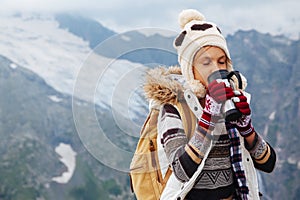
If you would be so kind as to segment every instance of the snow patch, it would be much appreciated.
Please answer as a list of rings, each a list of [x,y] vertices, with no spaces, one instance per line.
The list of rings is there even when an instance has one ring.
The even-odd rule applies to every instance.
[[[273,121],[275,119],[276,111],[274,111],[270,114],[269,119],[269,120]]]
[[[9,65],[12,69],[16,69],[18,66],[14,63],[10,63],[10,65]]]
[[[123,35],[120,37],[125,41],[130,41],[132,39],[130,37]]]
[[[169,30],[157,28],[145,28],[143,29],[137,29],[138,32],[146,36],[147,37],[153,36],[157,34],[165,37],[176,37],[177,33],[178,35],[177,31],[169,29]]]
[[[72,148],[69,144],[61,143],[55,148],[55,152],[62,158],[58,159],[67,167],[67,171],[62,173],[62,175],[57,177],[53,177],[52,180],[53,181],[58,183],[65,184],[69,182],[69,181],[72,177],[75,170],[76,164],[76,156],[77,154]]]
[[[292,156],[288,158],[287,161],[289,164],[294,164],[292,165],[297,164],[297,160],[293,157]]]
[[[287,59],[286,56],[281,53],[280,53],[278,49],[270,49],[269,53],[270,51],[271,55],[272,53],[274,57],[278,58],[279,61],[283,63],[287,63]]]
[[[54,102],[56,102],[57,103],[62,101],[63,100],[55,95],[51,95],[47,97]]]

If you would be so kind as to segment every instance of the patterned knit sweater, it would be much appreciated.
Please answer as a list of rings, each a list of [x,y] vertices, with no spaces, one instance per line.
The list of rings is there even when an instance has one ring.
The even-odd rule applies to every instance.
[[[162,108],[158,124],[161,137],[161,141],[168,159],[171,164],[172,169],[175,175],[180,181],[184,182],[188,181],[197,169],[201,161],[201,159],[207,150],[210,142],[210,139],[202,134],[196,128],[196,132],[189,140],[184,132],[183,126],[180,115],[176,108],[169,104],[165,104]],[[230,143],[224,123],[221,123],[216,125],[216,129],[218,130],[212,139],[214,141],[213,146],[205,163],[204,167],[195,184],[193,191],[189,192],[197,196],[202,195],[207,199],[211,196],[218,198],[224,198],[234,194],[234,184],[233,173],[230,160]]]

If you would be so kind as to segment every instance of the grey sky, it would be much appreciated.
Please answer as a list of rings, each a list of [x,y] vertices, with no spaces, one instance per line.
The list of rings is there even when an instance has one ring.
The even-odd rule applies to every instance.
[[[300,30],[299,22],[300,22],[300,0],[270,0],[262,1],[258,0],[248,1],[224,0],[187,0],[173,1],[151,0],[85,0],[0,0],[1,6],[0,13],[23,12],[39,12],[43,13],[64,12],[74,12],[86,16],[92,17],[96,19],[104,25],[118,32],[128,31],[134,29],[148,27],[166,28],[178,32],[179,28],[177,21],[178,14],[182,9],[189,8],[194,8],[202,12],[206,17],[208,21],[215,22],[221,28],[224,33],[233,33],[239,29],[247,30],[254,29],[264,33],[268,32],[274,35],[281,34],[298,38]]]

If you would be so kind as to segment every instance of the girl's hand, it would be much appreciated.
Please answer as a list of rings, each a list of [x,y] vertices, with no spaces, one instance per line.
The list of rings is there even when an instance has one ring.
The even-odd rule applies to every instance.
[[[235,96],[234,92],[229,83],[228,82],[224,82],[222,79],[218,79],[213,81],[208,85],[208,93],[216,102],[221,103],[222,103],[231,98]]]
[[[235,97],[232,98],[233,103],[234,101],[235,106],[242,114],[241,118],[238,119],[238,120],[230,122],[227,122],[227,125],[234,125],[238,130],[243,137],[247,137],[247,136],[251,135],[254,130],[251,120],[251,111],[249,103],[247,101],[247,97],[240,91],[234,91]]]

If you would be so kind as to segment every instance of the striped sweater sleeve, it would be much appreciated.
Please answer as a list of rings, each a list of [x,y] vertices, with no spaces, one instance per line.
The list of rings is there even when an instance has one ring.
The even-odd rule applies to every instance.
[[[210,143],[209,137],[206,137],[204,132],[197,127],[195,132],[190,140],[186,137],[180,115],[178,111],[174,106],[169,104],[162,105],[160,112],[160,117],[158,123],[158,131],[161,141],[163,147],[170,164],[175,175],[178,179],[184,182],[190,179],[197,169],[202,160],[203,156],[207,150]]]

